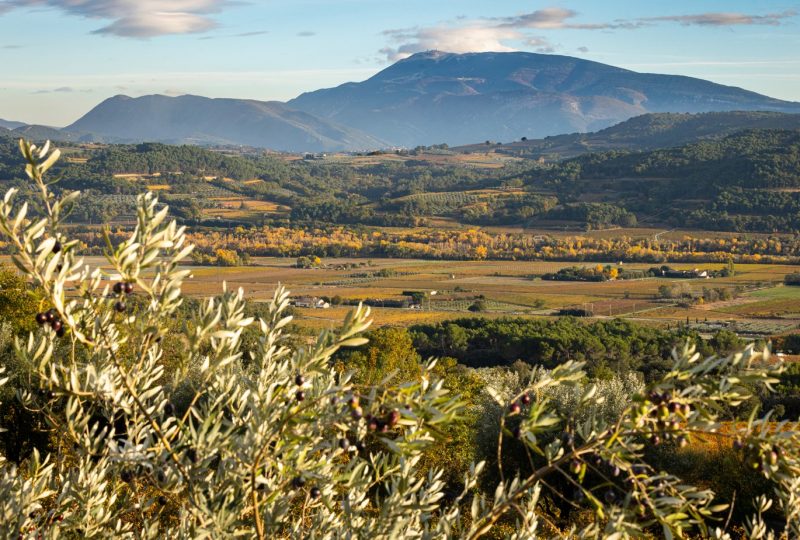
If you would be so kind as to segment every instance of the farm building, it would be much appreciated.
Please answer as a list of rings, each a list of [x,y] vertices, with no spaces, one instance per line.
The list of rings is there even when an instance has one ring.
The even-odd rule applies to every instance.
[[[293,300],[293,306],[300,308],[327,309],[330,308],[330,304],[324,300],[316,297],[300,297]]]

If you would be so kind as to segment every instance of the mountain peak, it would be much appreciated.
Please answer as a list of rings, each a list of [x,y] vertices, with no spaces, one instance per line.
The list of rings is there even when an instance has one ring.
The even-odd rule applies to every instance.
[[[636,116],[652,112],[692,113],[739,110],[754,111],[800,112],[800,104],[783,101],[744,90],[690,77],[642,73],[575,57],[524,52],[490,52],[458,54],[432,50],[417,53],[388,67],[365,81],[303,94],[288,103],[292,107],[354,127],[397,145],[412,146],[437,143],[464,144],[477,140],[512,140],[602,129]]]

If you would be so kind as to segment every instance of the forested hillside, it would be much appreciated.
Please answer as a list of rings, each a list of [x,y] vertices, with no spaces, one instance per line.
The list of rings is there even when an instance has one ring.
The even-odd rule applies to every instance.
[[[420,148],[410,152],[377,153],[369,156],[346,155],[309,159],[258,152],[213,151],[194,146],[172,146],[156,143],[129,145],[65,145],[66,159],[58,166],[64,188],[88,191],[91,196],[77,208],[72,218],[78,222],[103,223],[130,216],[135,194],[149,189],[157,191],[190,224],[220,226],[266,224],[298,226],[325,224],[381,226],[425,225],[436,219],[454,224],[603,229],[641,225],[683,227],[706,230],[781,232],[800,231],[800,130],[753,130],[673,147],[647,151],[613,151],[588,153],[566,160],[551,163],[514,158],[495,159],[493,153],[484,154],[484,161],[471,161],[444,148]],[[22,184],[15,140],[0,141],[0,181]]]
[[[496,143],[490,142],[489,146],[496,152],[512,155],[520,155],[534,159],[566,159],[590,152],[600,152],[614,150],[640,151],[674,147],[709,139],[718,139],[748,129],[800,129],[800,114],[794,114],[760,111],[731,111],[693,114],[679,113],[653,113],[641,115],[593,133],[576,133],[552,136],[541,139],[524,138],[515,142]],[[476,144],[455,148],[458,152],[473,152],[485,150],[487,143]]]
[[[800,195],[800,130],[748,130],[717,140],[709,140],[673,148],[644,152],[611,152],[586,154],[546,168],[535,167],[527,175],[526,183],[550,188],[565,194],[564,199],[593,191],[602,192],[603,198],[644,217],[662,214],[661,221],[677,225],[720,230],[762,231],[766,232],[800,230],[800,216],[797,212]]]

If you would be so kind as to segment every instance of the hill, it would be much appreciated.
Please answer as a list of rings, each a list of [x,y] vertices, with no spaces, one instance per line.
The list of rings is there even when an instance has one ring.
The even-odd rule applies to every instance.
[[[24,138],[29,140],[42,141],[46,140],[59,141],[77,141],[82,139],[80,135],[69,131],[46,126],[36,125],[26,125],[11,130],[11,135],[16,138]],[[84,136],[83,140],[91,140],[91,137]]]
[[[11,130],[28,125],[22,122],[11,121],[0,119],[0,128],[4,128],[8,130]]]
[[[692,114],[684,113],[651,113],[635,117],[608,128],[592,133],[577,133],[553,136],[542,139],[530,139],[497,145],[489,145],[493,151],[532,158],[546,157],[556,159],[573,157],[590,152],[598,152],[612,150],[626,150],[639,151],[678,146],[702,140],[719,138],[748,129],[800,129],[800,114],[753,111],[731,111]],[[462,152],[487,152],[487,144],[482,143],[454,148],[450,150]]]
[[[520,226],[541,230],[578,230],[640,226],[745,232],[800,232],[800,130],[761,130],[757,129],[669,148],[646,151],[611,151],[591,153],[549,164],[509,157],[480,166],[470,156],[420,151],[302,160],[249,151],[213,151],[195,146],[170,146],[162,144],[112,145],[65,143],[66,158],[54,173],[62,177],[61,187],[90,193],[71,218],[82,223],[129,222],[136,193],[153,188],[188,223],[227,227],[270,223],[282,227],[288,222],[315,227],[321,224],[388,227],[433,226]],[[15,140],[0,140],[0,183],[21,181],[20,160]],[[488,160],[490,155],[475,154],[479,159]]]
[[[532,168],[525,175],[528,189],[551,189],[557,191],[562,205],[547,218],[581,220],[594,212],[599,227],[630,217],[620,211],[636,214],[639,223],[662,224],[711,230],[770,232],[800,231],[800,130],[746,130],[720,139],[702,141],[672,148],[641,152],[608,152],[587,154],[549,166]]]
[[[130,142],[155,141],[175,144],[240,145],[267,148],[284,151],[332,151],[346,149],[371,149],[385,146],[385,142],[330,121],[317,118],[307,113],[293,110],[281,103],[234,99],[214,99],[188,95],[177,97],[153,95],[136,98],[119,95],[104,101],[64,130],[71,132],[89,133],[96,140],[111,142]]]
[[[756,189],[800,188],[800,129],[794,130],[746,130],[715,140],[702,141],[671,148],[642,152],[618,152],[590,153],[562,162],[551,169],[546,175],[559,180],[594,180],[620,178],[651,178],[684,180],[689,182],[693,191],[702,190],[710,186],[737,186]]]
[[[451,145],[467,144],[479,140],[512,140],[602,129],[630,118],[650,112],[681,112],[690,113],[737,110],[751,111],[756,110],[800,113],[800,103],[786,102],[741,89],[690,77],[639,73],[604,64],[565,56],[516,52],[455,54],[432,51],[414,55],[391,66],[365,81],[303,94],[288,102],[289,106],[366,132],[397,145],[414,146],[446,142]]]

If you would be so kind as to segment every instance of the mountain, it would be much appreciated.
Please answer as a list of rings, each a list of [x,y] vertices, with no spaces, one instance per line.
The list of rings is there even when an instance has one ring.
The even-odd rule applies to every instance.
[[[732,111],[691,114],[687,113],[651,113],[635,117],[608,128],[592,133],[577,133],[552,136],[541,139],[529,139],[498,145],[491,145],[492,150],[515,155],[520,153],[529,157],[550,157],[567,158],[590,152],[598,152],[612,150],[624,150],[639,151],[673,147],[708,139],[717,139],[747,129],[773,129],[800,130],[800,114],[754,111]],[[450,149],[465,152],[486,151],[487,147],[483,142]]]
[[[80,135],[69,131],[65,129],[59,129],[47,126],[35,125],[24,125],[11,131],[11,135],[17,138],[23,138],[35,141],[43,141],[47,140],[56,141],[66,141],[91,140],[90,136],[82,140]]]
[[[8,130],[12,130],[21,127],[28,125],[22,122],[11,121],[0,119],[0,128],[4,128]]]
[[[601,129],[649,112],[680,112],[689,113],[738,110],[751,111],[756,110],[800,113],[800,103],[782,101],[745,90],[690,77],[640,73],[600,63],[559,55],[524,53],[480,53],[458,54],[431,51],[416,54],[385,69],[368,80],[303,94],[287,103],[290,107],[361,130],[397,145],[413,146],[446,142],[451,145],[465,144],[479,140],[514,140]]]
[[[66,127],[66,131],[91,134],[94,139],[109,142],[129,142],[152,141],[180,144],[242,145],[286,151],[333,151],[345,149],[373,149],[387,146],[381,140],[301,111],[292,110],[283,103],[236,99],[214,99],[188,95],[176,97],[152,95],[135,98],[119,95],[101,103],[73,124]]]

